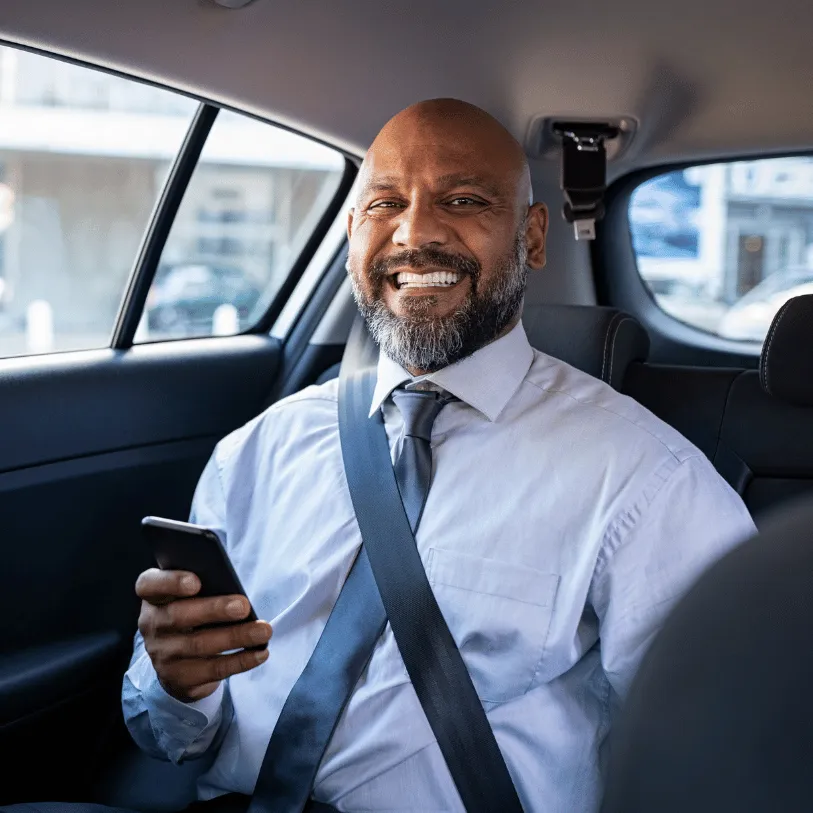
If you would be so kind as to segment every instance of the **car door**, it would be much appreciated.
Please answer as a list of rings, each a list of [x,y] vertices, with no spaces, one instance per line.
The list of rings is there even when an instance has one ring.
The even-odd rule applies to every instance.
[[[345,156],[298,134],[165,90],[37,53],[0,45],[2,125],[0,129],[0,509],[3,561],[0,571],[0,801],[83,797],[121,730],[119,693],[138,613],[133,580],[152,560],[139,534],[139,520],[147,513],[185,519],[197,478],[217,440],[261,411],[274,397],[305,385],[336,360],[337,347],[320,351],[309,345],[310,334],[342,280],[341,229],[331,228],[352,184],[356,166]]]

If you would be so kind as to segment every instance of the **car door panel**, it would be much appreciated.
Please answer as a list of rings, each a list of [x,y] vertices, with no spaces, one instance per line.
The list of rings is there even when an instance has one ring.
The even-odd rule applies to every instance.
[[[114,662],[121,652],[123,641],[119,634],[109,631],[76,637],[22,650],[4,658],[0,668],[0,728],[22,721],[27,717],[83,693],[96,675]]]
[[[118,723],[116,705],[125,648],[121,635],[111,632],[80,636],[4,656],[0,668],[0,758],[3,762],[2,803],[39,799],[81,799],[104,758],[104,752]]]
[[[259,407],[276,373],[281,341],[262,336],[244,336],[226,339],[209,339],[138,346],[126,351],[106,350],[0,361],[0,426],[6,427],[6,438],[0,448],[0,472],[86,455],[136,447],[140,445],[216,434],[246,413],[246,409]]]
[[[102,746],[121,723],[118,697],[135,629],[139,603],[134,593],[135,578],[154,561],[140,535],[139,521],[146,513],[185,519],[199,474],[218,440],[260,412],[279,368],[281,342],[268,336],[244,336],[141,346],[127,351],[103,351],[0,361],[0,426],[4,427],[0,453],[0,516],[5,518],[4,566],[0,569],[0,731],[0,758],[4,766],[0,804],[41,795],[49,787],[62,800],[87,788],[107,756]],[[41,761],[43,750],[59,754],[59,769],[32,788],[31,769]]]

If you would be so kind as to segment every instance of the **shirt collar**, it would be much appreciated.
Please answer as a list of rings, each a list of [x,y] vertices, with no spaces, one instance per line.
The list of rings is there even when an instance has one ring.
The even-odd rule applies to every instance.
[[[426,376],[425,380],[429,381],[478,410],[490,421],[495,421],[524,379],[533,361],[533,352],[521,322],[505,335],[458,362]],[[379,409],[395,388],[414,379],[407,371],[383,353],[379,353],[378,376],[370,411],[370,417]]]

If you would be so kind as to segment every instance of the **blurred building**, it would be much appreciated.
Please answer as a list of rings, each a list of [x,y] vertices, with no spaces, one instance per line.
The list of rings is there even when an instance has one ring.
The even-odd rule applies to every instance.
[[[630,210],[633,241],[642,275],[656,294],[671,294],[683,289],[698,292],[728,304],[733,303],[765,279],[797,266],[809,264],[813,242],[813,157],[797,157],[714,164],[665,174],[645,183],[633,193]]]

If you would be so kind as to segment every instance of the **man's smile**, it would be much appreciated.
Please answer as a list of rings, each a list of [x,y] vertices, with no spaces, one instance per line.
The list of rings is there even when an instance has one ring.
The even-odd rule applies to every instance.
[[[430,294],[435,295],[449,293],[462,287],[469,274],[436,266],[419,270],[405,269],[398,270],[388,275],[387,280],[390,287],[402,295],[410,296]]]
[[[408,288],[450,288],[462,280],[465,275],[455,271],[447,271],[426,271],[418,273],[414,271],[402,271],[392,275],[391,279],[399,291]]]
[[[463,275],[459,273],[450,271],[439,271],[426,273],[401,272],[394,276],[397,289],[410,288],[437,287],[449,287],[454,285],[462,279]]]

